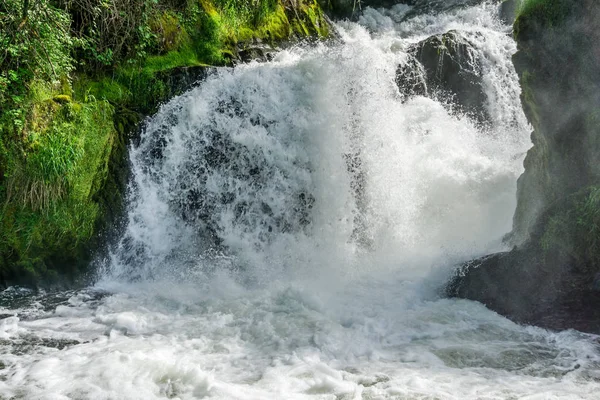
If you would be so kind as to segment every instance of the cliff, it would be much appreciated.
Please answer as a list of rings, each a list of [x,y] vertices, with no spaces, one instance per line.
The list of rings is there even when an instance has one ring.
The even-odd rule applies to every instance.
[[[511,252],[486,257],[463,266],[448,287],[449,294],[480,301],[492,309],[518,321],[558,329],[573,328],[600,333],[600,185],[600,12],[600,4],[591,0],[528,0],[521,3],[514,25],[514,33],[519,48],[513,60],[521,82],[523,107],[533,128],[532,139],[533,145],[524,162],[525,171],[518,181],[518,203],[514,218],[514,228],[508,240],[515,246]]]

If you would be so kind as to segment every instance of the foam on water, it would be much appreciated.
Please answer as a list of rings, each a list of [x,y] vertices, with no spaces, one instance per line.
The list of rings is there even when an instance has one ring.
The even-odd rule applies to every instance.
[[[340,43],[312,47],[301,46],[279,53],[272,62],[215,71],[200,86],[166,104],[147,123],[139,144],[130,150],[133,170],[126,232],[101,269],[96,287],[77,292],[36,295],[13,288],[2,293],[0,315],[0,397],[23,399],[152,399],[156,398],[275,399],[508,399],[594,399],[600,388],[600,346],[596,337],[572,331],[554,333],[513,323],[474,302],[438,298],[436,291],[454,264],[502,248],[501,237],[510,230],[515,204],[516,183],[529,142],[529,127],[520,108],[518,83],[510,58],[516,49],[508,29],[496,19],[497,6],[484,5],[403,20],[410,10],[404,6],[365,11],[359,23],[339,23]],[[416,97],[404,102],[395,84],[396,69],[412,43],[454,29],[474,44],[487,95],[490,126],[484,128],[456,112],[444,100]]]

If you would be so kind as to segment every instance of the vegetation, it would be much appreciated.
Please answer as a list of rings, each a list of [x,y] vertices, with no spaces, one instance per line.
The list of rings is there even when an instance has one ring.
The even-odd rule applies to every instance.
[[[578,265],[594,267],[600,263],[600,187],[593,186],[568,197],[564,203],[552,209],[548,213],[549,217],[544,229],[540,242],[542,249],[547,253],[559,252],[576,260]]]
[[[153,112],[160,102],[175,94],[169,77],[183,68],[231,64],[241,49],[257,40],[271,44],[279,43],[294,36],[327,36],[327,26],[316,1],[242,0],[0,0],[0,282],[40,283],[53,281],[59,276],[75,277],[85,267],[101,228],[119,212],[126,172],[125,151],[126,136],[144,115]]]
[[[552,28],[558,26],[569,16],[573,9],[572,0],[522,0],[517,13],[517,17],[514,26],[515,35],[518,37],[531,29]]]

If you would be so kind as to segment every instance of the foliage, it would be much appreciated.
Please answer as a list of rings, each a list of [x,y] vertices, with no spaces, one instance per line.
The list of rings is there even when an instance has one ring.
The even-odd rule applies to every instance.
[[[277,8],[278,4],[277,0],[215,0],[215,7],[221,11],[224,21],[225,19],[232,28],[239,28],[248,26],[254,28],[259,27],[266,17]]]
[[[556,250],[569,255],[581,263],[589,265],[598,265],[600,261],[600,187],[594,186],[570,196],[563,205],[551,211],[540,241],[541,246],[546,252]]]
[[[70,53],[73,45],[73,41],[68,33],[70,22],[69,16],[64,12],[52,6],[49,0],[41,0],[31,3],[27,1],[13,0],[4,0],[0,5],[0,106],[8,111],[2,122],[18,130],[24,126],[25,111],[23,107],[28,88],[28,83],[34,77],[50,82],[57,82],[73,70],[73,60]]]
[[[111,153],[116,134],[112,122],[113,112],[112,107],[102,100],[83,104],[72,103],[47,105],[53,99],[35,105],[35,107],[48,107],[51,117],[47,127],[41,131],[29,132],[26,139],[27,151],[22,159],[16,161],[7,178],[7,195],[0,214],[0,254],[12,254],[13,262],[29,271],[30,276],[38,279],[44,277],[47,266],[46,259],[49,255],[61,254],[65,258],[83,243],[90,241],[101,209],[93,200],[107,174],[107,154]]]
[[[152,45],[153,37],[149,24],[149,18],[157,1],[153,0],[57,0],[58,6],[70,15],[72,21],[70,33],[72,37],[76,39],[78,54],[77,58],[81,65],[92,70],[119,63],[126,59],[141,59],[146,56],[148,48]]]

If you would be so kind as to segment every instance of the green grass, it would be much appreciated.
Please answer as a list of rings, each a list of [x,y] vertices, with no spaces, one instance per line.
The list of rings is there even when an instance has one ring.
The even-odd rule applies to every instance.
[[[1,274],[8,275],[7,269],[26,271],[26,280],[36,281],[52,279],[53,271],[71,272],[77,263],[73,261],[80,256],[81,245],[92,238],[101,212],[100,206],[94,199],[108,175],[108,162],[116,136],[113,120],[114,111],[108,102],[99,100],[81,103],[71,101],[61,104],[54,101],[52,90],[38,88],[32,92],[30,115],[37,119],[24,130],[24,153],[10,154],[12,160],[5,174],[6,191],[0,211],[0,253],[5,257],[0,263]],[[51,258],[64,259],[65,263],[52,263]]]

